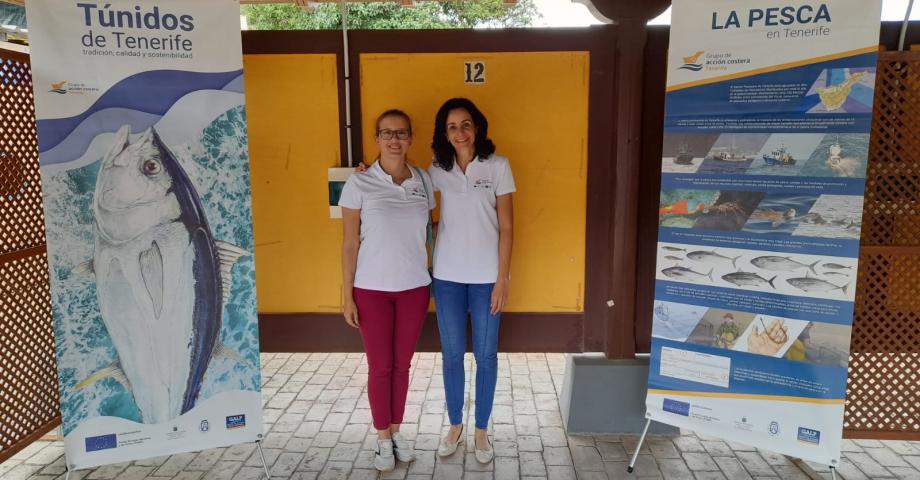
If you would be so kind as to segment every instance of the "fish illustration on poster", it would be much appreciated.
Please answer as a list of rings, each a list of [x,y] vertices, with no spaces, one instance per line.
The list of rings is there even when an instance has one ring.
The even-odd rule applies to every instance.
[[[29,23],[50,278],[65,449],[68,467],[75,469],[255,441],[262,437],[261,401],[248,148],[237,3],[214,0],[195,2],[172,0],[134,2],[129,10],[89,2],[65,5],[50,0],[34,0],[27,7]],[[167,42],[162,39],[162,31],[172,32]]]
[[[681,0],[673,2],[664,128],[656,279],[647,403],[648,419],[835,467],[839,464],[849,343],[852,320],[878,45],[879,1],[841,0],[823,3],[791,0],[782,5],[724,0]]]

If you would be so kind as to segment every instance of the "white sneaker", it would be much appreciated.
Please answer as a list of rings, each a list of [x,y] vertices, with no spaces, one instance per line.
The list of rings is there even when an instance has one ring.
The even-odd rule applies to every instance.
[[[451,455],[455,453],[459,446],[464,443],[463,425],[461,425],[460,434],[456,442],[450,442],[446,435],[443,439],[442,437],[437,453],[440,457],[446,457]]]
[[[395,455],[398,460],[405,463],[412,462],[415,458],[413,447],[410,444],[399,432],[397,432],[392,434],[392,439]]]
[[[487,448],[485,449],[474,448],[474,454],[477,461],[482,464],[486,464],[492,461],[494,457],[494,451],[490,442],[487,437]]]
[[[374,461],[374,465],[377,470],[384,472],[392,471],[395,467],[395,459],[393,449],[393,440],[385,440],[377,439],[377,449]]]

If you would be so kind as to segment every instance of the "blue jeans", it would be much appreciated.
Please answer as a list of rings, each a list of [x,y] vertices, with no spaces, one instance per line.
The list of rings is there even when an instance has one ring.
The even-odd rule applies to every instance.
[[[468,314],[472,321],[473,351],[476,362],[475,424],[478,429],[486,429],[492,409],[497,378],[497,345],[500,314],[490,315],[491,296],[494,284],[466,284],[434,279],[433,286],[443,357],[443,371],[446,400],[451,425],[458,425],[463,422],[464,390],[465,383],[464,360],[466,349],[466,329]]]

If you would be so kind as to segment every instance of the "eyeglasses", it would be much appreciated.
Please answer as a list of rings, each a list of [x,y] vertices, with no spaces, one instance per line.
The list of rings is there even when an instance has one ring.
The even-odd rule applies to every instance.
[[[394,130],[384,129],[377,132],[378,137],[383,140],[389,140],[395,137],[400,140],[408,140],[411,136],[411,131],[407,129],[402,129]]]

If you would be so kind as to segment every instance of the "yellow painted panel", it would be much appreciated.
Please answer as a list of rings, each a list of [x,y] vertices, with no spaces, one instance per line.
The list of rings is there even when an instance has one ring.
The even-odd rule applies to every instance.
[[[329,219],[328,206],[327,169],[340,163],[338,88],[336,56],[331,54],[305,54],[301,55],[244,55],[244,68],[251,163],[256,269],[259,311],[269,313],[292,312],[338,312],[341,307],[341,279],[340,254],[342,235],[340,221]]]
[[[421,54],[363,54],[360,58],[362,118],[365,161],[372,161],[377,155],[374,140],[374,122],[379,113],[390,108],[401,108],[412,117],[415,134],[409,157],[417,166],[430,166],[434,114],[448,97],[465,96],[474,101],[488,118],[491,137],[498,147],[497,152],[510,159],[517,186],[515,195],[515,241],[512,270],[512,288],[507,311],[526,312],[583,312],[589,73],[589,55],[585,52],[514,52],[507,53]],[[485,62],[485,84],[465,84],[465,62]]]

